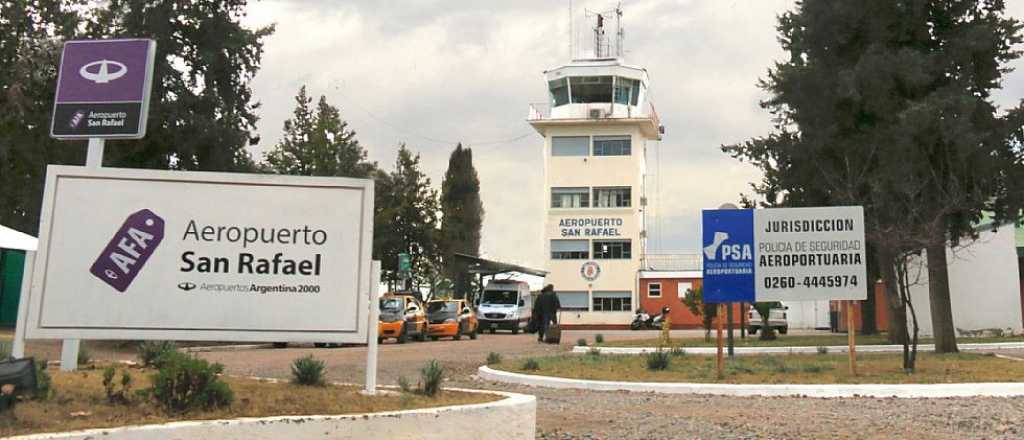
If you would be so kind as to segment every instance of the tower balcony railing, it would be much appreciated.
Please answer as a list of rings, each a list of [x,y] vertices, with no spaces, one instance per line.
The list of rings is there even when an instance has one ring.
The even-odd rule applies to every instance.
[[[564,119],[613,119],[646,118],[651,119],[656,127],[661,127],[660,119],[654,105],[648,102],[640,107],[614,103],[576,103],[559,106],[553,109],[551,103],[533,103],[529,105],[527,121],[540,121]]]

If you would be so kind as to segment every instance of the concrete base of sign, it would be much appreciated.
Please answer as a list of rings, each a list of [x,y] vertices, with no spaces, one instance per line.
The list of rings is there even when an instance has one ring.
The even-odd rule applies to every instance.
[[[404,411],[343,415],[290,416],[178,422],[155,425],[145,425],[60,433],[36,434],[12,438],[19,440],[40,440],[45,439],[80,440],[100,438],[114,440],[130,439],[139,440],[176,438],[201,439],[205,438],[251,440],[256,439],[324,439],[409,438],[424,439],[493,438],[498,431],[503,439],[535,439],[536,421],[536,397],[529,395],[492,391],[455,389],[459,391],[497,394],[506,398],[488,403]]]
[[[735,354],[740,355],[773,354],[813,354],[818,352],[818,347],[812,346],[792,346],[790,347],[735,347]],[[596,349],[605,354],[639,354],[657,351],[658,347],[603,347],[597,346],[587,347],[578,346],[573,348],[573,353],[585,353],[592,349]],[[963,351],[1024,349],[1024,342],[958,344],[958,348]],[[858,354],[867,353],[879,353],[902,352],[902,345],[859,345],[855,348]],[[687,354],[704,355],[714,355],[718,352],[716,347],[683,347]],[[839,346],[827,346],[828,353],[846,353],[850,347],[844,345]],[[934,351],[934,344],[922,344],[917,347],[920,352]]]
[[[1005,397],[1024,396],[1024,383],[971,383],[915,384],[738,384],[633,382],[585,380],[522,374],[496,370],[483,365],[478,370],[478,377],[484,380],[523,385],[563,389],[580,389],[598,391],[620,391],[729,396],[782,396],[828,398],[859,397],[894,398],[935,398],[958,397]]]

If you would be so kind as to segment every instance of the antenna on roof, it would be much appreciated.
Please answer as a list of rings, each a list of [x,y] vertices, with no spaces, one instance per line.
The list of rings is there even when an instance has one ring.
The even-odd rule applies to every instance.
[[[575,57],[574,36],[573,11],[573,4],[572,0],[569,0],[569,46],[570,54],[569,61],[573,60]]]
[[[596,24],[593,28],[594,36],[594,58],[605,58],[613,56],[613,49],[606,36],[605,25],[605,20],[614,17],[616,29],[616,39],[614,47],[614,57],[623,57],[623,42],[624,32],[621,25],[622,10],[620,2],[615,9],[602,12],[597,12],[586,10],[586,16],[595,16],[596,20]]]

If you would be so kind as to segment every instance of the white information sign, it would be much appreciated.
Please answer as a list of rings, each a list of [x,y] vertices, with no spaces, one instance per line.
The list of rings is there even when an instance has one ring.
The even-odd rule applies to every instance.
[[[32,279],[26,334],[28,338],[140,339],[366,343],[372,237],[373,181],[359,179],[49,166],[41,216],[39,249]]]
[[[866,277],[865,236],[863,210],[861,206],[790,208],[754,210],[755,273],[756,301],[865,300],[870,282]]]

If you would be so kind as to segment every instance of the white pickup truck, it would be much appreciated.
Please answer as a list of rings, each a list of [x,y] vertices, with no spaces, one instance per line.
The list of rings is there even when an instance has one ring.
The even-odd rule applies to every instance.
[[[788,306],[781,302],[774,302],[771,307],[769,315],[769,326],[779,333],[784,335],[788,333],[788,327],[787,314]],[[756,334],[762,328],[763,324],[761,316],[757,310],[751,307],[748,313],[748,330],[749,334]]]

